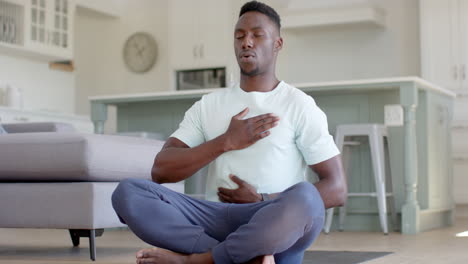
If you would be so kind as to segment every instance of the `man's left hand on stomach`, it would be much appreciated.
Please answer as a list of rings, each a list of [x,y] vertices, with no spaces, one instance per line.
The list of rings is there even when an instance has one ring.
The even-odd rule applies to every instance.
[[[249,203],[258,202],[262,201],[262,195],[258,194],[256,190],[253,186],[237,177],[236,175],[229,175],[230,179],[238,185],[237,189],[218,188],[218,196],[221,202],[228,203]]]

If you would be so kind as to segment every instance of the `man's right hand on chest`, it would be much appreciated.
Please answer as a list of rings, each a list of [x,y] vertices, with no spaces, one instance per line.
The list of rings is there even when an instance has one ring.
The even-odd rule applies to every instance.
[[[253,144],[259,140],[270,135],[270,129],[278,125],[279,117],[271,113],[260,115],[247,119],[243,119],[248,113],[250,109],[246,108],[241,112],[232,117],[230,124],[227,130],[223,136],[225,139],[225,143],[228,150],[237,150],[246,148]]]

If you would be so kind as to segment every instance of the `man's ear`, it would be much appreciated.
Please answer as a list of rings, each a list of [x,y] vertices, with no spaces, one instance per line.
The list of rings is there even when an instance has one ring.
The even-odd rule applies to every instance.
[[[283,41],[282,37],[278,37],[275,42],[274,46],[275,52],[279,52],[282,49],[283,45]]]

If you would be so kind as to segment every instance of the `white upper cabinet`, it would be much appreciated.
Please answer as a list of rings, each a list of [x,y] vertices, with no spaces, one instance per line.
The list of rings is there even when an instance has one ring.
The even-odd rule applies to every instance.
[[[269,0],[280,8],[282,19],[282,25],[285,30],[304,28],[309,28],[340,25],[368,25],[381,27],[385,27],[386,15],[384,9],[379,8],[379,2],[375,0],[316,0],[312,1],[308,0]]]
[[[197,68],[218,67],[226,66],[229,57],[232,53],[231,37],[232,35],[231,21],[229,0],[201,0],[197,1],[177,0],[171,0],[169,3],[169,15],[170,62],[172,70]]]
[[[458,16],[460,20],[459,25],[460,36],[459,45],[460,53],[461,57],[460,70],[461,89],[465,96],[468,95],[468,54],[468,0],[460,0],[459,5],[459,9]]]
[[[232,45],[233,41],[233,27],[229,22],[229,0],[204,0],[194,2],[203,2],[203,5],[198,5],[201,16],[199,16],[198,33],[200,40],[201,50],[200,59],[200,66],[204,67],[207,66],[226,66],[228,56],[233,53],[233,49]]]
[[[26,47],[44,54],[47,54],[61,58],[68,59],[72,59],[73,49],[72,45],[73,43],[72,36],[73,22],[74,6],[70,0],[30,0],[30,6],[26,11],[26,40],[28,40],[25,44]]]
[[[169,2],[169,37],[170,63],[173,68],[188,68],[193,66],[198,58],[199,50],[199,46],[195,24],[197,19],[196,18],[194,9],[195,5],[194,1],[188,1],[177,0]]]
[[[458,92],[468,91],[467,69],[468,59],[468,0],[420,0],[421,40],[421,57],[422,77],[445,88],[453,89]]]
[[[77,8],[85,9],[86,10],[90,10],[99,14],[105,16],[112,18],[117,18],[121,17],[124,11],[124,0],[75,0]]]
[[[8,30],[0,30],[0,51],[6,55],[23,56],[30,58],[48,61],[57,60],[66,60],[73,58],[73,23],[75,8],[74,0],[0,0],[2,7],[0,10],[0,23],[4,29],[8,28]],[[10,37],[4,37],[10,35]]]
[[[358,25],[370,25],[384,27],[385,25],[385,12],[381,9],[373,7],[349,7],[347,8],[339,8],[323,10],[312,9],[306,10],[285,10],[285,13],[282,17],[283,21],[282,25],[284,29],[288,30],[289,29],[308,28],[328,26],[357,24]]]

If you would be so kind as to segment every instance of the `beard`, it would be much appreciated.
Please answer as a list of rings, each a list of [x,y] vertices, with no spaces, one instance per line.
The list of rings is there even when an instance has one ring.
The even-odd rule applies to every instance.
[[[260,70],[259,67],[256,67],[256,68],[248,72],[247,70],[246,72],[243,68],[239,68],[241,69],[241,74],[249,77],[252,77],[260,74]]]

